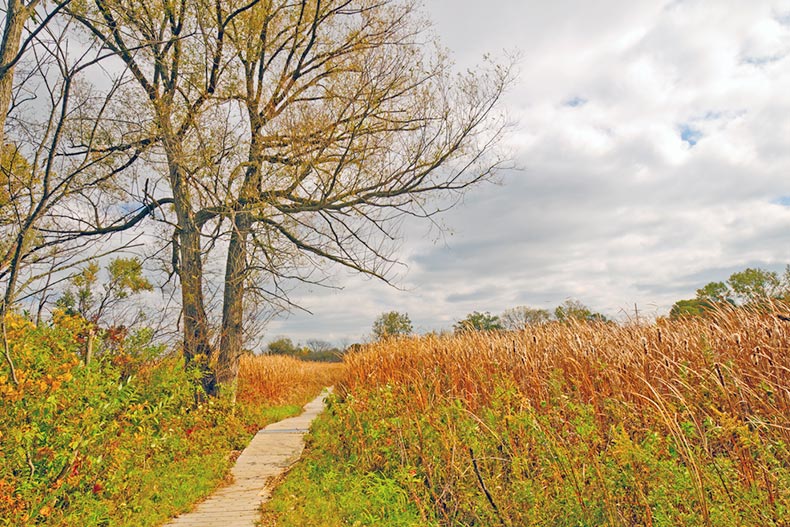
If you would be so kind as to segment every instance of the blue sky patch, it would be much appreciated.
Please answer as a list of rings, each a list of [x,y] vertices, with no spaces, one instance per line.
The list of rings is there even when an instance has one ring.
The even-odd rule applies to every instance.
[[[773,200],[773,203],[783,206],[788,207],[790,207],[790,195],[783,195]]]
[[[784,59],[786,55],[784,54],[775,54],[777,55],[757,56],[748,56],[743,58],[741,62],[743,64],[748,64],[756,67],[760,67],[778,62]]]
[[[702,132],[694,128],[688,124],[682,124],[680,127],[680,131],[681,139],[687,143],[692,147],[697,144],[697,143],[703,136]]]
[[[708,111],[699,119],[706,121],[713,121],[718,120],[724,117],[725,117],[722,111]]]
[[[569,107],[573,107],[573,108],[582,106],[588,102],[588,100],[584,98],[578,96],[574,96],[564,102],[564,105]]]

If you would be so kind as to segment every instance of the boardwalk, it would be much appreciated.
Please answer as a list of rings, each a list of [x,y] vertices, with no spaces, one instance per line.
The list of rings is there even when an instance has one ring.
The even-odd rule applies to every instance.
[[[205,501],[198,505],[194,511],[181,515],[173,520],[164,527],[253,527],[260,519],[260,505],[270,497],[267,481],[281,473],[298,459],[304,447],[303,435],[307,432],[312,421],[324,408],[324,398],[328,393],[324,391],[321,395],[306,405],[301,415],[274,423],[259,431],[239,457],[232,471],[234,483],[215,492]]]

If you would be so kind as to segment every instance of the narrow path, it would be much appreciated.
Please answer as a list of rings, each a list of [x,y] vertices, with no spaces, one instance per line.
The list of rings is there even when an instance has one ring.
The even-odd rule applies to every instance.
[[[305,406],[302,414],[271,424],[258,432],[244,451],[240,455],[231,471],[235,481],[230,485],[220,489],[190,512],[177,517],[164,527],[253,527],[260,519],[260,505],[270,498],[270,490],[267,486],[267,482],[280,474],[299,459],[304,447],[304,435],[308,430],[312,421],[324,409],[324,399],[329,392],[325,389],[319,396]]]

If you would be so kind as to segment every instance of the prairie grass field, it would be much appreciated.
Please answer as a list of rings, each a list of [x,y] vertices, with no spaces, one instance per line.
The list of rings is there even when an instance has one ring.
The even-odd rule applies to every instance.
[[[264,525],[495,526],[670,526],[790,526],[790,323],[772,313],[730,308],[710,316],[646,324],[550,323],[515,332],[482,332],[386,340],[346,356],[346,370],[328,410],[314,430],[306,460],[289,474],[266,510]]]
[[[582,2],[446,0],[5,0],[0,26],[0,527],[162,527],[169,523],[229,527],[382,527],[790,527],[790,97],[790,0]]]
[[[238,386],[238,398],[240,402],[248,404],[277,404],[296,403],[301,407],[312,399],[325,387],[335,385],[346,367],[339,363],[313,362],[280,355],[245,355],[240,362]]]
[[[342,366],[308,363],[285,357],[247,357],[242,360],[236,403],[226,396],[195,401],[195,385],[179,356],[151,343],[145,331],[100,344],[102,353],[86,367],[80,359],[84,345],[84,320],[77,316],[60,315],[49,325],[35,326],[20,316],[9,315],[6,335],[15,358],[17,384],[3,371],[0,377],[0,526],[154,526],[187,509],[222,484],[239,450],[244,448],[254,433],[267,424],[299,413],[303,405],[321,391]]]

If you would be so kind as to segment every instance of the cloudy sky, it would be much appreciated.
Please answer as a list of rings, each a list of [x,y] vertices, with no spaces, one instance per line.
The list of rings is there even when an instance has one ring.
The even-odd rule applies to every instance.
[[[517,305],[550,308],[572,297],[612,317],[621,317],[637,303],[641,313],[664,315],[675,300],[692,297],[696,288],[749,266],[782,270],[790,255],[790,1],[730,0],[617,1],[555,0],[427,0],[425,10],[460,68],[473,67],[485,54],[517,49],[521,54],[519,79],[503,102],[516,125],[506,142],[519,169],[502,173],[502,184],[477,188],[464,203],[443,216],[444,234],[424,224],[408,224],[404,230],[395,288],[339,272],[333,281],[340,289],[299,289],[293,297],[313,313],[297,313],[270,323],[268,333],[303,341],[314,338],[346,343],[365,339],[377,314],[392,310],[407,312],[419,332],[447,328],[473,310],[497,313]]]

